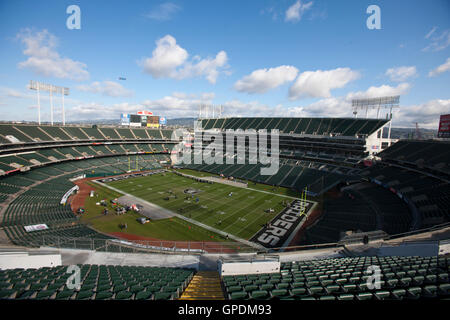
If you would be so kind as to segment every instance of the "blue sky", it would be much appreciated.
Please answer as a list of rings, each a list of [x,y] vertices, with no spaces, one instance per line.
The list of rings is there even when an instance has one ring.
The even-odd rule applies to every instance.
[[[0,120],[37,120],[35,92],[26,89],[29,79],[69,87],[71,91],[66,103],[68,121],[98,118],[120,118],[120,113],[147,110],[168,118],[196,116],[200,104],[224,105],[224,116],[351,116],[350,99],[401,94],[401,107],[394,115],[394,125],[408,127],[417,121],[421,127],[436,128],[440,114],[450,113],[450,2],[446,0],[422,1],[405,0],[387,1],[342,0],[220,1],[46,1],[0,0]],[[66,7],[77,4],[81,11],[81,29],[68,30]],[[370,15],[365,10],[371,5],[378,5],[381,15],[381,29],[368,30],[366,22]],[[42,120],[49,120],[49,102],[46,94],[42,94]],[[60,121],[59,100],[55,100],[55,121]]]

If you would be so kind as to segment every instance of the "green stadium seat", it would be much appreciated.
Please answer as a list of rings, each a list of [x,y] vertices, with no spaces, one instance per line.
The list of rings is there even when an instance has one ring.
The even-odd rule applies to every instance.
[[[318,299],[321,300],[329,300],[327,301],[332,300],[336,300],[336,297],[331,295],[326,295],[328,296],[322,296]]]
[[[45,300],[49,299],[54,295],[56,295],[56,292],[53,290],[41,290],[43,291],[39,291],[36,296],[36,299],[41,300]]]
[[[359,293],[356,295],[356,299],[359,300],[371,300],[373,297],[372,293],[368,292],[364,292],[366,293]]]
[[[392,297],[397,300],[402,300],[405,296],[406,298],[407,293],[405,289],[397,289],[392,291]]]
[[[87,291],[80,291],[76,296],[76,300],[88,300],[92,299],[94,292],[90,290],[85,290]]]
[[[6,299],[15,298],[17,293],[17,290],[11,289],[0,289],[0,299]]]
[[[407,289],[407,298],[410,299],[419,299],[421,295],[422,291],[422,288],[420,287],[412,287]]]
[[[16,298],[21,300],[30,299],[35,299],[36,296],[38,292],[37,291],[29,290],[30,291],[26,291],[21,294],[19,295],[21,296],[16,296]]]
[[[377,290],[379,291],[375,291],[374,294],[375,298],[379,300],[385,300],[390,298],[391,294],[389,291],[383,290]]]
[[[128,291],[121,291],[115,294],[115,299],[120,300],[125,300],[130,299],[133,295],[133,293]]]
[[[240,286],[230,286],[232,287],[228,287],[227,290],[228,293],[232,293],[242,291],[242,287]]]
[[[135,298],[133,299],[138,300],[149,300],[152,296],[152,292],[148,291],[143,291],[139,292],[135,294]]]
[[[314,297],[310,296],[306,297],[303,297],[299,299],[302,300],[309,301],[312,300],[318,300]]]
[[[112,298],[113,297],[113,293],[109,291],[101,291],[103,292],[98,292],[95,296],[95,300],[108,300]]]
[[[277,289],[288,289],[290,287],[290,283],[288,282],[286,283],[280,283],[277,285]]]
[[[336,297],[338,298],[336,299],[346,301],[352,300],[354,299],[354,295],[352,294],[342,294]]]
[[[428,298],[435,298],[437,297],[438,287],[435,285],[428,285],[423,288],[423,297]]]
[[[291,294],[294,296],[303,296],[307,295],[307,290],[304,288],[295,288],[291,290]]]
[[[439,286],[438,293],[439,291],[439,296],[443,296],[445,297],[450,295],[450,284],[448,283],[444,284],[440,284]]]
[[[256,285],[255,285],[251,284],[253,285],[248,285],[244,287],[244,291],[249,292],[251,292],[259,289],[260,288]]]
[[[232,292],[230,295],[230,299],[233,300],[244,300],[248,298],[248,296],[247,292],[243,291],[240,291],[236,292]]]
[[[126,285],[120,284],[121,285],[114,286],[113,291],[114,292],[116,293],[124,290],[128,288]]]
[[[257,300],[264,300],[269,298],[270,296],[267,290],[256,290],[251,292],[251,298]]]
[[[281,299],[281,298],[290,296],[290,295],[287,289],[275,289],[270,292],[272,299]]]
[[[322,294],[325,292],[324,288],[320,286],[314,286],[309,288],[308,289],[308,290],[311,295],[315,295]]]
[[[64,290],[57,293],[55,299],[60,300],[67,300],[71,298],[74,295],[75,291],[73,290]]]
[[[340,291],[340,286],[336,285],[329,285],[325,287],[325,289],[328,294],[332,294]]]

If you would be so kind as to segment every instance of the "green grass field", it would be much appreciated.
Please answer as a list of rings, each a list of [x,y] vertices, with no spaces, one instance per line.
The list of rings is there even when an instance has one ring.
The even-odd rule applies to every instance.
[[[105,233],[124,232],[138,236],[155,238],[160,240],[183,241],[226,241],[226,239],[218,234],[193,225],[179,218],[166,219],[155,221],[145,224],[141,224],[135,220],[142,216],[135,212],[130,212],[119,216],[114,214],[114,208],[108,201],[123,195],[107,188],[91,182],[87,182],[95,191],[95,196],[86,198],[85,203],[85,207],[86,213],[82,216],[81,221],[89,225],[97,230]],[[101,199],[106,199],[108,203],[107,207],[109,214],[105,216],[101,213],[105,207],[96,205]],[[119,225],[127,223],[127,230],[121,230]]]
[[[283,209],[282,201],[289,199],[280,195],[261,192],[218,183],[210,184],[197,182],[192,179],[179,176],[170,172],[149,176],[129,179],[107,183],[112,187],[150,202],[225,232],[247,240],[252,237],[265,223],[269,221]],[[157,237],[156,233],[165,238],[170,236],[175,237],[175,230],[165,230],[162,224],[160,230],[154,230],[155,236],[149,232],[146,236]],[[184,191],[187,187],[202,190],[192,199],[187,199]],[[274,209],[273,213],[264,212],[270,208]],[[183,239],[184,235],[180,233],[179,237]],[[200,239],[185,239],[189,240],[202,240]],[[169,200],[163,199],[170,196]],[[205,177],[210,175],[203,173]],[[233,192],[232,197],[228,195]],[[191,175],[192,172],[185,172]],[[194,201],[198,198],[199,202]],[[270,189],[265,191],[270,192]]]

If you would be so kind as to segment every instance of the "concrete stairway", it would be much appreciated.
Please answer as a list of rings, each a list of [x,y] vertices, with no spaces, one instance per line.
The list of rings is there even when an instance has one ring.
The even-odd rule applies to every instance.
[[[179,300],[224,300],[224,297],[222,289],[218,272],[214,271],[199,271],[193,278],[183,293]]]

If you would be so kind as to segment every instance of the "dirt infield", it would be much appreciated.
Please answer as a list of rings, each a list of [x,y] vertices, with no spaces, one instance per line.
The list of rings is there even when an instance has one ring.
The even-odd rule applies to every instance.
[[[84,208],[86,198],[90,196],[89,195],[91,190],[96,190],[95,187],[89,186],[85,181],[89,181],[97,179],[98,178],[84,178],[86,179],[77,180],[73,182],[73,183],[79,187],[79,189],[77,193],[69,198],[69,203],[71,204],[71,208],[74,213],[80,208]]]
[[[229,245],[227,244],[216,242],[190,241],[178,241],[162,240],[154,238],[141,236],[120,232],[108,233],[113,237],[134,242],[138,244],[142,244],[151,246],[160,247],[170,248],[187,249],[203,250],[209,253],[237,253],[242,249],[239,243],[234,242],[230,242]]]

